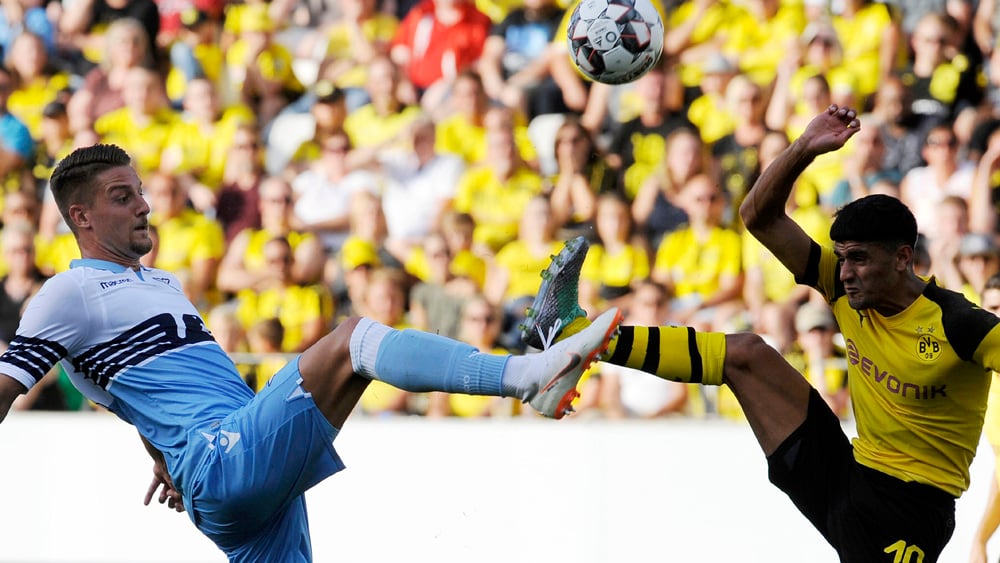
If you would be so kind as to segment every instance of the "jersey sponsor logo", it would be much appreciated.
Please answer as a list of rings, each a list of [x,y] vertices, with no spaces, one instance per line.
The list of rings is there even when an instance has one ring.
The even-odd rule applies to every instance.
[[[151,279],[162,283],[166,285],[170,285],[171,284],[171,280],[169,278],[165,277],[152,277]]]
[[[51,368],[60,360],[68,354],[67,350],[57,342],[48,340],[23,336],[15,336],[0,360],[22,369],[36,381],[40,381]]]
[[[888,392],[899,395],[904,398],[908,398],[920,400],[930,400],[947,397],[946,384],[936,385],[920,385],[904,381],[882,369],[877,365],[875,361],[862,353],[852,339],[847,339],[847,358],[852,366],[877,384],[885,388]]]
[[[166,313],[150,318],[110,341],[96,345],[73,360],[74,368],[97,385],[105,389],[111,380],[124,370],[175,349],[197,343],[214,340],[201,319],[196,315],[186,314],[182,316],[183,326],[180,326],[173,315]]]
[[[131,283],[135,280],[127,277],[108,281],[100,282],[99,286],[102,290],[106,290],[123,284]]]

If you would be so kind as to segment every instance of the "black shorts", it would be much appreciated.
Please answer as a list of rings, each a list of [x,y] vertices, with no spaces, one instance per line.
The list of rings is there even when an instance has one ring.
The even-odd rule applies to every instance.
[[[769,480],[785,493],[836,550],[842,562],[931,563],[936,561],[954,531],[955,497],[935,487],[901,480],[857,463],[854,458],[852,447],[837,418],[814,388],[811,393],[806,420],[768,458]]]

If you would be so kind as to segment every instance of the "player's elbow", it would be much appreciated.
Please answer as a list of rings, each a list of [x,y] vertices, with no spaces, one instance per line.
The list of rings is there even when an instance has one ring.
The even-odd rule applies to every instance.
[[[756,205],[754,205],[752,197],[747,197],[740,206],[739,211],[740,217],[746,229],[752,232],[765,228],[768,222],[765,215],[761,213]]]

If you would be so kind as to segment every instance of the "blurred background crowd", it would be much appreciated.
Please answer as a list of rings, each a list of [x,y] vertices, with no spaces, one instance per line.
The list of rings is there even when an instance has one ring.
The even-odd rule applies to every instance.
[[[305,349],[345,316],[360,314],[397,328],[416,327],[467,341],[481,349],[525,353],[517,328],[541,283],[539,273],[568,238],[583,235],[592,242],[580,283],[581,305],[593,317],[612,305],[624,308],[628,324],[684,324],[704,330],[759,332],[803,371],[842,416],[849,416],[843,343],[826,303],[795,281],[742,227],[736,210],[764,167],[831,103],[858,107],[864,127],[842,151],[820,157],[797,183],[789,212],[814,239],[827,242],[832,213],[846,202],[869,193],[892,193],[911,207],[920,227],[918,270],[977,302],[989,278],[1000,271],[996,187],[1000,182],[1000,8],[995,0],[673,0],[661,6],[666,29],[662,62],[639,80],[619,87],[587,82],[575,71],[564,40],[570,6],[554,0],[2,0],[0,94],[0,342],[12,339],[25,303],[48,277],[66,269],[79,252],[46,187],[53,165],[75,147],[101,142],[118,144],[132,154],[144,183],[157,244],[144,263],[173,271],[250,384],[258,389],[293,354]],[[741,416],[732,396],[599,364],[587,379],[578,412],[611,418],[679,416]],[[371,415],[514,416],[522,413],[513,401],[449,395],[412,395],[374,382],[359,407]],[[15,408],[89,409],[57,370]]]

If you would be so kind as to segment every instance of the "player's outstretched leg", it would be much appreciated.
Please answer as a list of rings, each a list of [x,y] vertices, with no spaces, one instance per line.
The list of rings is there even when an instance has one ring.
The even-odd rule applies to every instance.
[[[552,259],[548,268],[540,273],[543,281],[534,301],[527,311],[525,320],[520,326],[522,338],[526,344],[537,349],[545,349],[553,343],[561,336],[571,335],[586,327],[586,312],[578,305],[578,284],[581,269],[589,248],[589,242],[582,235],[564,243],[564,248]]]
[[[588,327],[540,353],[517,356],[482,353],[467,344],[418,330],[396,330],[367,319],[359,320],[350,337],[350,354],[353,371],[365,378],[379,380],[404,390],[416,392],[440,391],[470,394],[515,397],[529,404],[543,415],[557,419],[572,411],[571,401],[578,396],[577,385],[582,374],[607,348],[609,342],[616,333],[622,318],[619,309],[611,309],[596,319]]]
[[[612,340],[604,361],[645,371],[663,378],[675,381],[721,385],[723,363],[725,352],[725,336],[720,333],[697,333],[689,327],[644,327],[622,326],[619,335]],[[589,245],[584,237],[578,237],[566,243],[562,251],[552,259],[548,268],[542,272],[543,282],[534,302],[528,312],[528,321],[522,328],[522,336],[528,345],[543,349],[581,330],[585,330],[589,322],[578,303],[578,286],[580,273]]]

